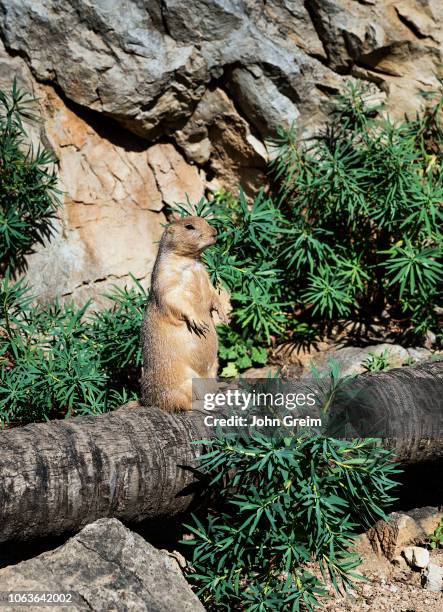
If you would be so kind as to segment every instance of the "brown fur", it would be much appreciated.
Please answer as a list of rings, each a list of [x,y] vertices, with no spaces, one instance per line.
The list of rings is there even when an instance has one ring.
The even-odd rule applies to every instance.
[[[162,237],[151,280],[151,296],[145,312],[142,330],[143,369],[141,383],[141,403],[146,406],[154,405],[168,411],[190,410],[192,406],[192,378],[216,378],[218,363],[217,359],[218,343],[212,312],[217,311],[222,320],[226,318],[219,295],[212,285],[209,276],[200,259],[203,250],[216,242],[216,231],[202,218],[191,216],[170,223]]]

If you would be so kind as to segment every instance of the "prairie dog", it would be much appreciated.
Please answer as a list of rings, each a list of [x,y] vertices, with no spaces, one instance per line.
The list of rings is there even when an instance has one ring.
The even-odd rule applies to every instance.
[[[218,340],[212,314],[216,310],[222,320],[226,319],[219,295],[211,283],[208,273],[201,261],[202,251],[216,242],[217,231],[201,218],[194,215],[173,222],[164,231],[152,273],[151,286],[151,296],[146,308],[141,333],[143,364],[141,383],[141,404],[147,406],[154,405],[168,411],[190,410],[192,406],[192,378],[216,378],[218,365]]]

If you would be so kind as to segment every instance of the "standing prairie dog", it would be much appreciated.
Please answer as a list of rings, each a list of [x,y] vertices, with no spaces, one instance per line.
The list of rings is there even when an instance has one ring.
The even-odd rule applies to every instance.
[[[173,222],[164,230],[152,274],[150,299],[146,308],[141,333],[143,364],[141,383],[141,403],[146,406],[153,405],[168,411],[190,410],[192,406],[192,378],[215,378],[217,374],[218,339],[212,315],[212,311],[217,311],[221,319],[227,321],[219,295],[211,283],[208,273],[201,261],[202,251],[215,243],[217,232],[202,217],[190,216]]]

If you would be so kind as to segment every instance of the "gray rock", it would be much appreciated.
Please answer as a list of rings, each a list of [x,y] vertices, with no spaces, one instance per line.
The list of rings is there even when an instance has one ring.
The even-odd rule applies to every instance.
[[[409,566],[415,569],[423,569],[427,567],[429,563],[430,559],[429,551],[424,548],[416,546],[410,546],[412,547],[407,547],[402,551],[405,558]]]
[[[258,65],[265,75],[259,86],[265,89],[260,106],[260,117],[267,117],[268,103],[275,92],[276,97],[273,103],[286,120],[295,111],[283,98],[296,102],[304,121],[311,124],[314,116],[344,80],[335,70],[349,69],[357,63],[379,70],[383,61],[399,64],[394,72],[408,75],[410,54],[429,57],[431,62],[420,62],[421,77],[412,72],[421,88],[427,76],[436,83],[431,64],[439,61],[441,30],[438,25],[442,10],[433,5],[424,16],[410,0],[395,14],[381,3],[373,5],[342,0],[313,0],[306,4],[303,0],[192,0],[185,3],[179,0],[129,0],[124,3],[78,0],[74,3],[61,3],[56,0],[0,0],[4,17],[0,21],[0,31],[7,47],[25,57],[37,77],[57,84],[68,98],[80,104],[111,115],[138,133],[145,135],[159,134],[178,127],[189,115],[208,87],[212,88],[222,76],[229,82],[232,67],[251,70]],[[408,20],[427,37],[426,44],[419,43],[411,30],[401,25]],[[411,97],[409,88],[403,101],[407,105]],[[368,76],[379,83],[380,77]],[[256,97],[250,90],[246,97]],[[395,50],[405,48],[403,55]],[[382,52],[382,61],[376,54]]]
[[[265,138],[274,135],[279,126],[289,127],[297,120],[300,115],[296,105],[278,89],[272,80],[264,75],[261,70],[255,71],[237,68],[232,72],[231,81],[231,90],[243,113],[261,134]]]
[[[59,248],[37,257],[32,277],[42,299],[58,294],[73,296],[77,301],[102,290],[97,285],[129,281],[128,271],[147,282],[163,220],[162,207],[171,201],[163,186],[172,181],[175,201],[185,202],[189,181],[177,180],[194,173],[200,191],[223,188],[236,191],[241,183],[249,197],[267,182],[265,161],[272,152],[266,150],[263,140],[274,135],[277,125],[290,125],[295,119],[301,135],[308,137],[322,125],[334,96],[349,79],[362,79],[373,84],[373,102],[386,98],[390,112],[398,117],[407,112],[412,116],[422,104],[421,90],[437,90],[442,54],[443,3],[433,0],[405,0],[399,3],[341,0],[127,0],[123,3],[112,0],[0,0],[0,86],[9,86],[13,76],[40,99],[46,117],[40,132],[30,135],[35,144],[43,138],[59,159],[61,185],[67,205],[62,214]],[[160,176],[163,188],[157,189],[157,178],[146,163],[146,150],[151,144],[175,147],[172,164]],[[95,226],[99,234],[117,240],[116,254],[106,255],[89,228]],[[43,282],[53,266],[62,268],[48,292]],[[184,170],[184,159],[199,168]],[[135,227],[135,241],[124,232]],[[147,183],[146,195],[139,183]],[[436,338],[426,339],[430,348]]]
[[[31,591],[58,593],[72,593],[72,605],[57,605],[58,612],[91,610],[102,612],[112,610],[124,612],[128,611],[185,612],[204,611],[203,607],[183,577],[178,562],[167,553],[157,550],[140,536],[131,532],[117,519],[101,519],[89,525],[59,548],[42,554],[37,557],[0,570],[0,582],[2,590],[10,592]],[[2,606],[5,612],[15,610],[16,606]]]
[[[407,351],[410,358],[411,362],[415,363],[428,360],[432,354],[430,350],[422,347],[416,347],[412,348],[408,348]]]
[[[321,374],[326,375],[330,368],[329,362],[332,361],[338,365],[341,376],[354,375],[360,374],[366,371],[368,360],[374,357],[378,357],[382,355],[386,356],[387,362],[389,368],[401,367],[403,364],[408,363],[410,356],[405,348],[399,345],[383,343],[382,344],[372,345],[363,348],[350,346],[334,348],[324,353],[314,357],[313,361]],[[309,377],[311,374],[309,369],[303,376]]]
[[[424,573],[422,577],[422,586],[427,590],[435,592],[439,592],[443,591],[443,568],[434,563],[430,563],[427,569]]]
[[[242,185],[248,195],[253,195],[265,181],[266,165],[266,150],[261,142],[252,135],[248,124],[237,112],[231,100],[223,89],[218,88],[207,91],[182,129],[175,133],[176,141],[184,151],[188,160],[200,164],[207,164],[216,177],[224,177],[214,188],[222,186],[236,192],[238,188],[238,177],[240,171],[242,176]],[[166,174],[165,179],[169,180]]]
[[[400,555],[397,555],[391,559],[391,563],[396,566],[405,569],[409,568],[408,567],[408,565],[404,557]]]
[[[193,43],[206,40],[223,39],[229,36],[231,32],[241,28],[246,17],[241,0],[197,0],[185,3],[181,0],[164,0],[163,5],[164,17],[168,32],[174,39]]]
[[[397,15],[384,6],[338,0],[314,0],[306,4],[301,0],[194,0],[184,3],[179,0],[129,0],[123,3],[78,0],[74,3],[61,3],[55,0],[1,0],[0,32],[8,49],[23,56],[38,79],[55,83],[68,98],[82,105],[112,116],[138,134],[149,137],[167,133],[181,127],[207,90],[217,85],[221,78],[228,87],[232,85],[240,107],[252,112],[250,122],[259,121],[261,129],[273,130],[276,122],[291,122],[299,111],[304,125],[318,124],[330,94],[337,90],[346,79],[338,73],[356,68],[363,77],[388,86],[389,74],[403,74],[409,83],[408,70],[417,82],[417,92],[427,78],[430,86],[435,80],[433,70],[440,60],[441,29],[438,25],[439,9],[423,17],[413,6],[404,5]],[[426,45],[419,42],[408,27],[399,27],[407,14],[427,33]],[[425,54],[429,60],[420,64],[420,77],[409,64],[411,55],[422,58]],[[256,84],[251,79],[251,74],[257,65],[262,72]],[[411,104],[410,87],[403,99],[403,108]],[[378,70],[376,75],[360,72],[365,68]]]

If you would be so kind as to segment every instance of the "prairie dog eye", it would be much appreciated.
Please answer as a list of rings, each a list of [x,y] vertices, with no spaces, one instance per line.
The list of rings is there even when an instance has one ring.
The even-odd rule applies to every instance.
[[[192,224],[188,224],[184,226],[186,227],[185,228],[189,230],[194,230],[195,228]]]

